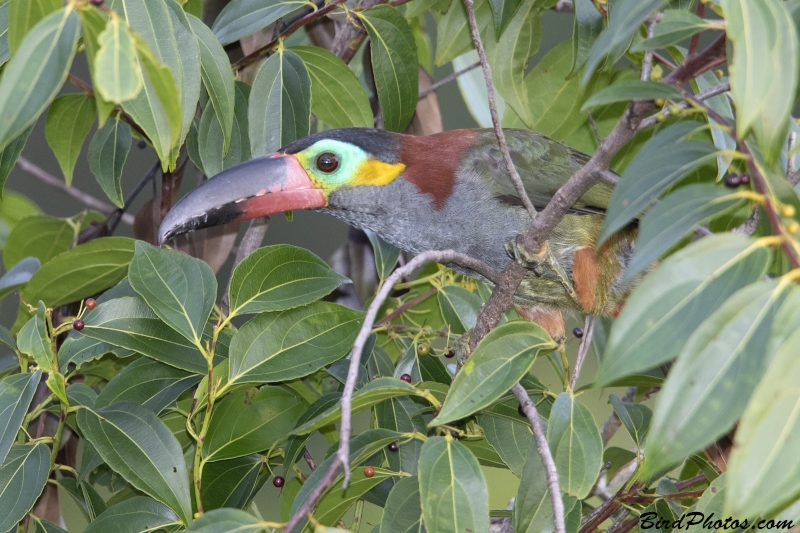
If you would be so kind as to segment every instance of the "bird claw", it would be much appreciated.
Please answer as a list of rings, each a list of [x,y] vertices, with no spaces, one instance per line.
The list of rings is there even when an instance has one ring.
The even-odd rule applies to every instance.
[[[536,276],[542,276],[543,272],[541,266],[551,260],[551,254],[549,248],[549,243],[545,242],[538,252],[532,253],[524,246],[524,236],[519,234],[515,238],[511,239],[505,243],[505,249],[510,258],[516,261],[520,266],[533,271]]]
[[[570,278],[550,251],[549,241],[546,241],[538,251],[534,253],[529,251],[524,244],[524,236],[518,234],[515,238],[511,239],[505,243],[505,248],[508,255],[519,264],[523,267],[532,271],[538,278],[543,275],[542,265],[546,265],[555,275],[564,288],[566,293],[573,301],[578,302],[578,297]]]

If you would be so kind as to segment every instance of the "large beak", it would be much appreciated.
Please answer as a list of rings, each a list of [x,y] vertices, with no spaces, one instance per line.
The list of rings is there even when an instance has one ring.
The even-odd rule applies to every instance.
[[[210,179],[185,196],[171,209],[162,222],[159,231],[160,244],[178,235],[207,227],[221,225],[229,222],[249,219],[297,209],[310,209],[323,207],[327,204],[323,191],[315,186],[297,159],[292,155],[275,153],[247,161],[224,171]]]

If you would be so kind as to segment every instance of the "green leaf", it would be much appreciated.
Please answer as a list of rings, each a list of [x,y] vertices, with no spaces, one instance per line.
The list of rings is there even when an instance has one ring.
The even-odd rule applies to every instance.
[[[222,153],[227,154],[229,150],[234,122],[235,90],[235,83],[228,56],[214,33],[199,19],[190,15],[188,19],[196,38],[200,53],[201,69],[202,80],[221,128],[224,143]]]
[[[730,93],[726,92],[705,100],[705,104],[727,119],[732,123],[735,122],[734,115],[729,96]],[[729,133],[720,128],[712,127],[710,132],[714,143],[718,150],[723,151],[734,151],[736,148],[736,143]],[[698,91],[705,91],[719,86],[723,81],[723,79],[718,79],[713,72],[705,72],[695,79]],[[731,158],[729,154],[722,154],[717,157],[717,164],[718,170],[717,177],[717,181],[721,181],[724,177],[731,162]],[[708,118],[709,124],[718,124],[709,116]]]
[[[442,315],[445,321],[450,327],[454,334],[463,334],[475,327],[482,303],[478,295],[461,287],[452,285],[448,285],[443,287],[437,291],[437,298]]]
[[[603,442],[590,410],[569,393],[561,393],[553,404],[547,426],[547,442],[552,451],[559,476],[561,490],[580,499],[587,497],[598,477],[602,463]]]
[[[274,245],[259,248],[236,267],[231,278],[230,289],[230,302],[231,316],[269,311],[280,311],[307,304],[319,299],[350,280],[330,269],[326,263],[308,250],[289,245]]]
[[[96,76],[95,88],[107,102],[121,103],[134,98],[140,93],[144,86],[142,73],[137,58],[134,42],[126,23],[118,17],[112,17],[98,37],[98,51],[93,63]]]
[[[758,280],[766,270],[769,258],[769,252],[746,237],[730,234],[722,234],[703,238],[672,255],[661,264],[658,269],[646,278],[630,297],[613,326],[595,380],[595,386],[606,386],[625,376],[637,374],[666,362],[678,355],[692,331],[737,290]]]
[[[628,80],[621,80],[611,85],[604,88],[590,97],[583,105],[582,110],[622,101],[649,100],[660,98],[676,100],[683,99],[682,95],[674,86],[664,83],[652,81]]]
[[[738,516],[772,515],[798,498],[800,486],[792,444],[798,436],[798,409],[800,398],[796,385],[800,369],[796,355],[800,342],[800,333],[797,328],[797,315],[792,329],[783,329],[789,336],[780,344],[775,356],[755,390],[739,424],[735,438],[735,447],[730,457],[728,476],[730,480],[726,502],[726,510]],[[797,305],[799,292],[795,290],[785,302],[778,316],[791,304]],[[773,332],[779,324],[777,316],[773,326]]]
[[[731,92],[737,105],[736,124],[737,133],[742,139],[753,131],[766,162],[770,165],[777,160],[783,148],[788,130],[792,107],[796,98],[800,59],[797,30],[783,2],[779,0],[766,0],[759,2],[750,2],[746,0],[724,0],[720,3],[724,11],[727,32],[733,44],[733,57],[730,67],[730,80]]]
[[[295,0],[234,0],[227,4],[217,17],[213,25],[212,30],[220,42],[224,45],[231,43],[256,32],[268,26],[283,17],[302,7],[302,3]]]
[[[485,478],[477,460],[464,445],[449,438],[439,437],[431,437],[424,443],[419,463],[419,475],[420,497],[425,528],[429,531],[439,533],[458,533],[470,530],[476,532],[489,530],[488,491]]]
[[[188,474],[180,445],[169,429],[152,411],[128,402],[122,402],[95,410],[83,408],[77,412],[78,426],[106,463],[136,488],[165,504],[177,514],[183,523],[188,523],[191,518],[191,505]]]
[[[437,35],[435,65],[442,66],[474,48],[465,8],[463,2],[451,1],[449,9],[439,21],[437,28]],[[492,27],[493,23],[493,14],[488,0],[476,0],[474,7],[476,18],[481,35],[487,35]]]
[[[324,412],[339,402],[341,398],[341,393],[337,392],[332,392],[322,395],[308,407],[298,420],[297,426],[303,424],[307,421]],[[303,451],[308,440],[313,435],[309,433],[304,435],[290,435],[287,443],[284,449],[284,471],[288,472],[297,461]]]
[[[359,467],[363,462],[392,442],[398,441],[403,435],[383,429],[370,429],[352,438],[350,444],[351,451],[348,462],[354,469]],[[308,498],[310,493],[320,482],[337,456],[333,453],[321,463],[311,474],[297,493],[291,507],[292,516]],[[304,518],[298,526],[301,531],[307,522]]]
[[[21,353],[26,354],[34,358],[38,366],[48,373],[52,372],[54,357],[53,349],[47,329],[46,320],[46,311],[44,306],[40,301],[37,313],[29,320],[25,324],[19,332],[17,340],[18,348]]]
[[[21,260],[4,274],[0,279],[0,299],[11,293],[16,289],[26,284],[40,268],[39,260],[33,257],[28,257]]]
[[[21,43],[18,50],[5,67],[0,83],[0,115],[3,119],[0,123],[0,151],[31,126],[60,90],[70,68],[80,33],[80,23],[74,7],[67,6],[47,16],[34,26]],[[28,0],[21,0],[22,4]]]
[[[125,277],[133,255],[134,239],[123,237],[104,237],[77,246],[58,255],[43,265],[22,291],[23,300],[30,301],[42,300],[49,307],[55,307],[91,296],[116,284]]]
[[[385,280],[392,272],[396,265],[400,255],[400,249],[388,243],[376,234],[370,230],[364,230],[372,246],[375,262],[376,270],[381,281]]]
[[[207,533],[228,533],[232,532],[241,533],[259,533],[264,531],[262,521],[242,510],[238,509],[216,509],[204,514],[192,523],[186,532]]]
[[[381,402],[391,398],[405,396],[423,396],[423,392],[413,386],[398,379],[386,377],[373,380],[357,391],[352,398],[351,412],[355,414],[369,408]],[[325,411],[293,429],[292,434],[304,434],[312,432],[338,420],[341,416],[341,405],[337,404],[332,406]]]
[[[582,84],[586,85],[600,64],[604,60],[611,54],[611,59],[616,62],[618,50],[626,48],[637,30],[650,14],[664,6],[668,0],[618,0],[613,6],[613,14],[610,18],[609,24],[596,40],[593,45],[585,66],[582,78]],[[608,65],[613,68],[613,63]]]
[[[424,530],[422,524],[422,511],[420,503],[420,493],[419,482],[416,476],[401,478],[391,490],[385,506],[379,528],[380,533],[420,533]]]
[[[387,5],[378,5],[368,10],[357,13],[369,35],[371,43],[371,57],[374,79],[385,128],[390,131],[403,131],[413,116],[416,109],[418,97],[418,65],[416,45],[411,29],[406,20],[395,8]]]
[[[17,346],[13,336],[8,329],[0,325],[0,344],[3,344],[15,351],[17,350]]]
[[[142,299],[134,297],[123,297],[100,304],[84,318],[85,327],[82,333],[86,336],[117,346],[132,350],[172,366],[195,373],[206,374],[207,364],[203,356],[195,346],[160,320]]]
[[[532,443],[528,445],[519,487],[517,493],[512,517],[513,531],[517,533],[552,533],[554,529],[554,514],[551,495],[548,489],[544,464],[535,442],[531,439]],[[565,513],[569,512],[565,500]],[[560,471],[558,476],[563,479]]]
[[[102,74],[95,69],[95,59],[99,51],[99,36],[105,29],[109,17],[103,11],[96,9],[83,9],[79,11],[83,33],[83,42],[86,54],[86,58],[93,83],[96,87]],[[98,113],[98,127],[102,127],[113,110],[114,104],[105,100],[99,93],[95,92],[95,101]]]
[[[303,60],[311,79],[311,112],[333,128],[356,127],[373,127],[374,122],[369,100],[360,81],[349,67],[337,56],[320,47],[298,46],[289,49]]]
[[[262,64],[255,77],[250,94],[248,114],[249,132],[252,153],[255,158],[275,151],[290,142],[308,135],[310,128],[311,98],[311,80],[302,59],[291,51],[284,50],[273,55]]]
[[[239,457],[267,450],[276,442],[285,437],[294,427],[301,414],[306,410],[307,405],[285,390],[279,387],[264,387],[259,390],[253,388],[232,393],[226,396],[213,410],[211,419],[202,452],[205,461],[214,461]]]
[[[121,209],[124,205],[124,201],[121,183],[122,171],[130,149],[131,141],[131,129],[129,125],[115,117],[96,132],[89,145],[88,156],[90,169],[98,183],[111,201]]]
[[[527,126],[532,124],[531,109],[528,90],[524,81],[525,73],[529,58],[537,52],[541,43],[542,36],[541,7],[538,0],[524,0],[498,42],[491,40],[486,41],[487,57],[492,67],[494,85],[507,103]]]
[[[10,53],[8,40],[9,18],[9,0],[3,0],[0,4],[0,67],[9,59]]]
[[[245,508],[266,481],[269,474],[260,455],[255,454],[247,456],[209,463],[204,466],[202,478],[202,500],[204,509],[209,510],[224,507]]]
[[[62,7],[62,2],[59,0],[10,0],[8,3],[8,33],[7,37],[8,41],[8,46],[11,54],[15,53],[19,48],[24,38],[31,30],[34,26],[48,15]]]
[[[568,77],[570,60],[572,53],[570,43],[565,41],[548,52],[525,78],[525,87],[529,97],[529,118],[532,129],[557,140],[564,140],[586,121],[586,114],[580,110],[585,95],[577,77]],[[508,112],[506,121],[511,120],[514,114]]]
[[[74,230],[67,219],[35,215],[26,217],[15,224],[7,239],[3,252],[3,260],[5,266],[8,270],[26,257],[34,257],[44,264],[54,257],[70,248],[74,237]]]
[[[147,408],[157,415],[165,408],[172,404],[186,390],[200,381],[202,376],[181,370],[146,357],[143,357],[129,364],[116,376],[110,380],[97,397],[94,406],[98,408],[107,406],[120,401],[128,401]]]
[[[129,268],[129,281],[134,290],[138,292],[159,318],[199,347],[201,335],[215,302],[217,291],[216,279],[210,266],[203,261],[175,251],[157,248],[143,241],[136,241],[136,251]]]
[[[39,370],[33,373],[22,373],[9,376],[0,381],[0,464],[1,466],[15,441],[25,415],[27,413],[41,377],[42,372]]]
[[[616,394],[610,394],[610,400],[614,411],[623,424],[630,435],[639,448],[642,448],[645,439],[647,435],[652,417],[652,411],[646,405],[622,402]]]
[[[240,163],[249,157],[249,141],[246,129],[246,121],[243,126],[239,121],[239,110],[234,117],[232,136],[228,152],[224,154],[224,143],[223,133],[218,118],[213,109],[213,103],[209,100],[199,122],[199,127],[195,129],[196,135],[199,166],[209,178],[224,170]],[[243,112],[246,116],[246,104]],[[189,137],[187,137],[187,146],[189,146]],[[237,107],[239,99],[237,95]]]
[[[657,398],[642,474],[646,477],[662,472],[712,443],[726,432],[742,414],[750,396],[766,367],[767,342],[774,315],[791,286],[773,281],[761,281],[739,290],[713,312],[688,339]]]
[[[688,135],[702,126],[695,122],[681,122],[658,133],[645,144],[626,168],[612,194],[597,244],[599,246],[618,230],[625,227],[672,185],[707,162],[713,155],[715,147],[706,140],[682,140]]]
[[[530,424],[519,415],[516,420],[488,412],[478,414],[477,420],[488,442],[502,460],[514,474],[522,479],[527,452],[533,437]]]
[[[118,533],[137,533],[153,528],[175,524],[179,522],[178,516],[170,509],[156,500],[142,496],[135,496],[109,507],[86,527],[83,533],[104,533],[110,531]]]
[[[500,325],[483,338],[468,360],[457,374],[439,414],[431,421],[430,426],[441,425],[464,418],[492,404],[503,395],[527,373],[537,356],[554,350],[558,346],[541,327],[527,320],[517,320]]]
[[[633,256],[628,265],[624,274],[623,281],[627,281],[643,270],[681,240],[686,234],[698,226],[741,207],[745,200],[743,196],[714,184],[700,183],[686,186],[669,195],[647,211],[640,223],[640,229]]]
[[[723,505],[728,491],[726,485],[729,474],[724,473],[712,481],[712,482],[700,498],[695,504],[684,512],[683,516],[688,519],[682,522],[685,524],[693,520],[692,525],[688,525],[685,531],[693,533],[701,533],[704,529],[701,523],[696,522],[698,515],[691,515],[691,513],[702,513],[702,517],[709,516],[713,513],[717,516],[735,516],[738,518],[744,518],[740,515],[723,515],[724,509]]]
[[[492,10],[495,32],[495,40],[499,40],[501,36],[510,23],[512,18],[519,8],[523,1],[524,0],[488,0]]]
[[[351,348],[363,320],[363,313],[327,302],[318,302],[285,311],[260,314],[243,325],[233,338],[230,350],[230,369],[229,378],[231,382],[253,382],[266,383],[283,381],[306,376],[345,356]]]
[[[375,468],[373,476],[367,477],[363,468],[353,470],[346,490],[343,490],[344,479],[342,478],[336,481],[320,500],[314,513],[315,517],[321,524],[330,526],[337,524],[347,511],[360,499],[364,498],[368,492],[384,481],[392,479],[398,473],[379,468]],[[337,529],[326,529],[325,533],[347,533],[346,531]]]
[[[679,43],[692,36],[713,26],[711,23],[686,10],[669,9],[664,11],[660,21],[654,27],[653,37],[635,44],[630,48],[633,53],[662,48]]]
[[[425,425],[420,421],[415,424],[414,417],[421,407],[409,397],[399,396],[381,402],[375,406],[374,412],[378,427],[402,433],[411,433],[415,431],[426,433]],[[398,451],[386,454],[389,466],[392,470],[405,472],[416,476],[419,455],[422,444],[419,440],[414,439],[407,442],[398,443]]]
[[[158,155],[164,170],[174,168],[176,163],[171,158],[171,150],[180,135],[180,93],[173,73],[167,65],[161,63],[143,40],[137,34],[133,34],[140,67],[144,74],[144,88],[134,99],[123,102],[122,107],[135,121],[147,135]]]
[[[11,531],[33,506],[44,488],[50,471],[50,451],[47,445],[42,442],[35,445],[17,445],[12,447],[0,469],[0,508],[3,512],[0,516],[0,531]]]
[[[1,200],[4,185],[11,171],[15,166],[33,128],[32,125],[8,144],[4,149],[0,150],[0,198]],[[2,13],[3,6],[0,6],[0,17]],[[0,46],[3,44],[0,41]]]
[[[591,50],[596,40],[602,31],[604,26],[604,18],[592,1],[593,0],[575,0],[573,3],[575,14],[573,29],[573,58],[570,76],[573,76],[586,62],[591,52]]]

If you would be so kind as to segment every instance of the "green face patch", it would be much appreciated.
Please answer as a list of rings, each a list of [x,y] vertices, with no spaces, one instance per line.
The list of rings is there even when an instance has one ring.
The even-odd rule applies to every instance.
[[[295,155],[314,183],[321,188],[330,191],[346,186],[379,186],[388,184],[392,181],[405,169],[405,165],[398,163],[392,164],[373,159],[362,149],[352,144],[330,139],[325,139],[317,142],[311,146]]]

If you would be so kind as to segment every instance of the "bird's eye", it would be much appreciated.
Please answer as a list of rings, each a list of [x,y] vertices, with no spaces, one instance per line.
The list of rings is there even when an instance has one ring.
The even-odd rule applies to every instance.
[[[318,156],[317,161],[317,165],[318,169],[324,172],[329,173],[333,172],[337,169],[339,165],[339,161],[338,157],[334,153],[327,152]]]

